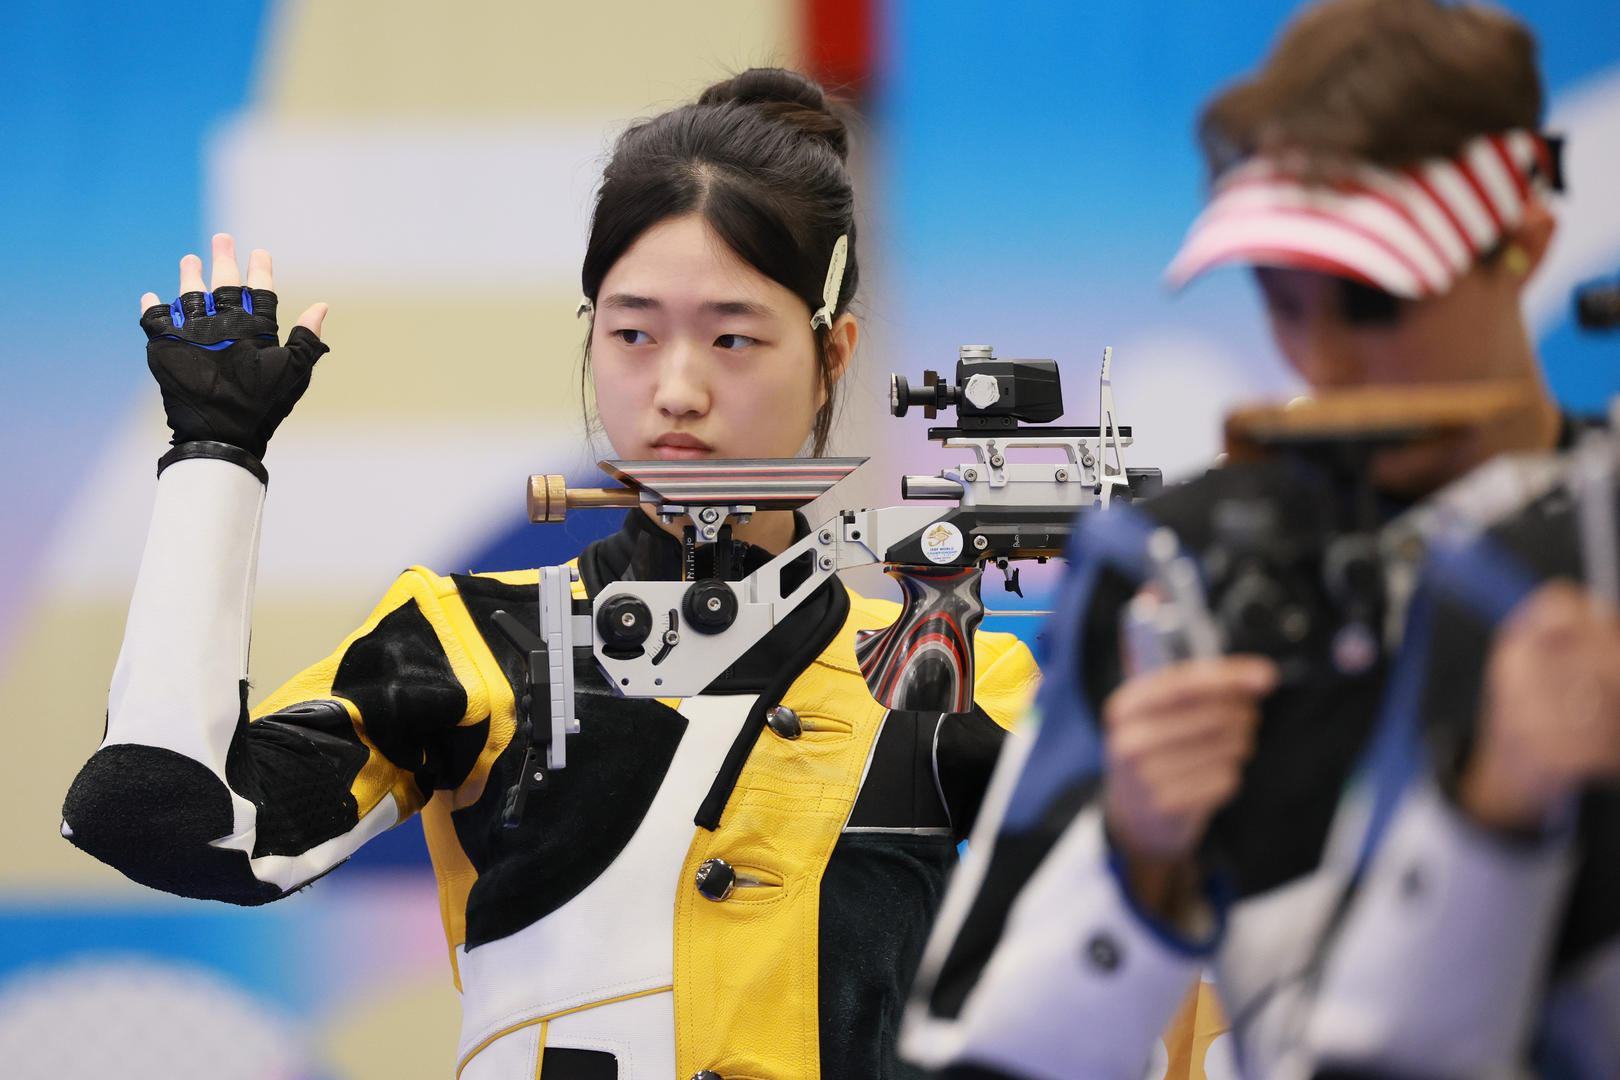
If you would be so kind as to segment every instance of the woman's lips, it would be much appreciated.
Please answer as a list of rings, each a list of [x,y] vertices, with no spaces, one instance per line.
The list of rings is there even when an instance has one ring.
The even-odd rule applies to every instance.
[[[677,460],[694,459],[709,456],[712,452],[709,448],[704,447],[668,444],[660,444],[653,447],[658,459],[667,460]]]
[[[655,441],[653,448],[656,455],[663,460],[681,460],[699,458],[712,454],[712,447],[693,436],[683,434],[673,433],[661,437]]]

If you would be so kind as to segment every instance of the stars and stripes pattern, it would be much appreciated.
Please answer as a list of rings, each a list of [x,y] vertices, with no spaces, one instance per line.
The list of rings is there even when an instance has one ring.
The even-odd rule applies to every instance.
[[[1355,280],[1406,299],[1441,296],[1482,256],[1494,249],[1523,222],[1528,205],[1544,190],[1557,187],[1556,143],[1535,132],[1520,129],[1473,138],[1454,159],[1432,158],[1398,169],[1362,163],[1328,179],[1304,178],[1287,160],[1256,156],[1230,170],[1217,181],[1210,202],[1191,227],[1181,249],[1166,271],[1167,281],[1177,289],[1214,266],[1235,263],[1315,270]]]

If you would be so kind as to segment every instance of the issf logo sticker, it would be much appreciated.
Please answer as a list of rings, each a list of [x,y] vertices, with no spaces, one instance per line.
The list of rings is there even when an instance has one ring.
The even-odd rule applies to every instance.
[[[946,564],[954,562],[961,554],[964,548],[963,535],[957,527],[947,522],[936,522],[924,531],[921,541],[922,552],[927,559],[936,564]]]

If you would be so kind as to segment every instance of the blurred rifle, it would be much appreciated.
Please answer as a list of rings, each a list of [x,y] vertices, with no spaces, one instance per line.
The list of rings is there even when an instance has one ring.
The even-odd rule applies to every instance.
[[[1285,681],[1303,681],[1311,671],[1357,676],[1398,647],[1408,605],[1432,543],[1460,543],[1510,519],[1550,493],[1568,489],[1576,501],[1585,578],[1596,593],[1614,604],[1619,593],[1614,508],[1617,451],[1613,432],[1589,431],[1574,452],[1503,453],[1398,514],[1390,514],[1373,482],[1374,458],[1387,450],[1451,439],[1502,421],[1519,405],[1524,388],[1511,382],[1341,390],[1281,405],[1258,405],[1235,410],[1226,420],[1227,468],[1270,469],[1272,479],[1213,503],[1207,528],[1192,538],[1160,526],[1145,544],[1146,594],[1126,610],[1122,628],[1133,670],[1196,656],[1249,652],[1271,656],[1283,665]]]

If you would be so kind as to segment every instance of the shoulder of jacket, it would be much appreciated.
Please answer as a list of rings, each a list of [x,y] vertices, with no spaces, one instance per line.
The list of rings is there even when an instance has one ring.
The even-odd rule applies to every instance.
[[[898,602],[882,599],[865,597],[846,587],[850,605],[849,620],[857,629],[875,628],[891,625],[899,615],[902,607]]]
[[[1012,660],[1021,652],[1028,657],[1029,666],[1033,666],[1034,662],[1027,646],[1016,634],[1008,632],[979,630],[975,632],[974,639],[976,659],[983,664],[993,664],[1005,659]]]
[[[397,597],[397,604],[409,599],[415,599],[419,601],[438,600],[457,593],[452,579],[419,565],[414,565],[401,572],[390,587],[384,601]]]
[[[495,581],[503,584],[519,586],[538,586],[540,574],[540,568],[514,570],[479,572],[468,576]],[[587,596],[582,582],[576,579],[572,584],[572,594],[575,599],[583,599]],[[562,564],[573,569],[578,569],[578,557]]]

